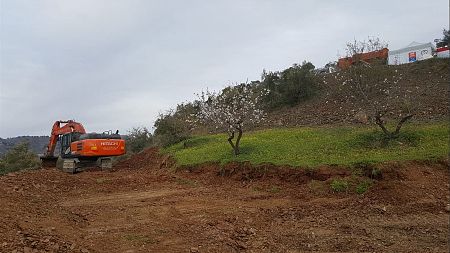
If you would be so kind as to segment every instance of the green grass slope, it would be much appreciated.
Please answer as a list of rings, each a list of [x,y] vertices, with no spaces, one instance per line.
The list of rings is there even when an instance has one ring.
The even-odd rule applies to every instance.
[[[410,160],[424,160],[441,158],[448,155],[449,148],[448,143],[449,138],[448,123],[433,123],[429,124],[413,124],[405,125],[398,140],[388,142],[384,141],[381,133],[373,126],[358,127],[314,128],[271,129],[244,133],[241,143],[242,154],[237,157],[233,156],[225,134],[221,134],[195,137],[186,141],[186,147],[182,142],[162,150],[162,152],[172,154],[175,158],[178,165],[192,165],[210,162],[226,163],[232,161],[249,161],[254,164],[267,163],[278,165],[307,166],[315,166],[327,164],[349,165],[359,163]]]

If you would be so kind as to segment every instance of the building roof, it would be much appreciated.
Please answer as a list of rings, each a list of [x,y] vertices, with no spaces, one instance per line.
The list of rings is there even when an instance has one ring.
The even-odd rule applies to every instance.
[[[400,53],[404,53],[420,49],[429,48],[433,48],[433,44],[431,43],[420,43],[413,41],[413,42],[404,48],[403,48],[396,50],[389,51],[389,55],[399,54]]]

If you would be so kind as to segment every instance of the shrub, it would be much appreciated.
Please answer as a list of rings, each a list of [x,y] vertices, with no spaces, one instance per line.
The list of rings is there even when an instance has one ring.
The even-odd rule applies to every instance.
[[[347,181],[343,179],[336,179],[332,181],[330,185],[332,190],[335,192],[342,192],[347,191],[349,185]]]
[[[262,75],[262,79],[261,83],[263,87],[269,91],[263,102],[267,108],[276,108],[282,106],[293,106],[314,96],[317,92],[318,86],[313,71],[315,67],[309,62],[303,62],[301,65],[295,64],[291,67],[280,72],[268,72],[264,71]]]
[[[372,182],[368,180],[367,180],[360,182],[356,187],[356,193],[361,194],[365,193],[370,187],[372,184]]]
[[[158,146],[165,147],[172,145],[187,139],[190,137],[189,129],[189,125],[184,118],[181,117],[178,112],[183,112],[179,105],[176,112],[170,112],[166,114],[160,114],[154,125],[155,129],[154,134],[155,139],[154,143]]]
[[[373,168],[371,171],[370,176],[370,178],[375,179],[381,179],[382,177],[382,172],[381,170],[377,168]]]
[[[37,155],[30,151],[28,142],[23,142],[25,143],[20,143],[15,146],[4,155],[0,160],[0,175],[6,174],[12,172],[27,169],[35,169],[39,168],[41,163],[39,158]]]
[[[133,153],[137,153],[150,146],[153,144],[153,137],[152,135],[147,128],[143,127],[135,127],[130,130],[128,135],[126,139],[126,142],[127,150],[132,152]]]

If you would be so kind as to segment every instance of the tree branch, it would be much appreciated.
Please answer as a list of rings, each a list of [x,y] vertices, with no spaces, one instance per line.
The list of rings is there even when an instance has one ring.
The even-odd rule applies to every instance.
[[[395,132],[393,134],[394,136],[398,136],[399,133],[402,126],[407,120],[411,119],[414,115],[415,114],[410,114],[406,116],[401,119],[397,125]]]
[[[392,135],[385,126],[383,121],[382,118],[386,113],[386,111],[383,112],[379,111],[375,116],[375,122],[382,130],[388,137],[392,137]]]

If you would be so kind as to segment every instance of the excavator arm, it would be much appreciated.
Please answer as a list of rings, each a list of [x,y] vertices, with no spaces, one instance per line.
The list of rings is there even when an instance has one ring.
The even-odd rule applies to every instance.
[[[86,132],[82,124],[74,121],[75,120],[69,120],[65,121],[59,120],[61,121],[56,121],[53,125],[49,143],[47,146],[46,153],[45,151],[44,157],[54,157],[54,153],[57,142],[60,135],[68,133],[75,132],[83,134],[87,133]]]

